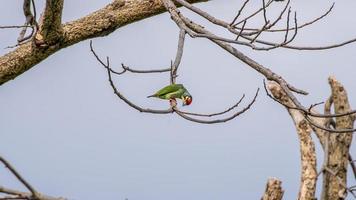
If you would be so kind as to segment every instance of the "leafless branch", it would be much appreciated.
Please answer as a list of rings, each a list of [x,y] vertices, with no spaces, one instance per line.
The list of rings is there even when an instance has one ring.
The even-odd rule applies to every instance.
[[[266,5],[265,0],[262,0],[262,3],[263,15],[265,23],[266,26],[269,22],[267,19],[266,11],[267,13],[266,9]]]
[[[115,94],[122,100],[131,107],[139,111],[140,112],[156,114],[164,114],[173,113],[174,110],[170,108],[170,109],[163,110],[159,110],[147,108],[143,108],[135,104],[129,100],[123,95],[119,92],[114,83],[112,79],[112,77],[109,65],[107,66],[107,70],[109,81],[109,82]]]
[[[237,14],[234,18],[230,24],[231,27],[236,21],[241,14],[243,10],[249,1],[250,0],[246,0],[240,8]],[[246,23],[246,20],[243,22]]]
[[[19,44],[31,38],[38,29],[38,25],[36,21],[36,9],[34,0],[24,0],[23,7],[23,12],[26,19],[23,27],[17,40]],[[27,29],[30,25],[31,29],[31,33],[27,36],[25,36]],[[33,8],[33,12],[32,14],[31,8],[31,4]]]
[[[67,200],[64,198],[59,198],[53,197],[46,195],[44,195],[36,191],[32,185],[24,179],[21,175],[14,167],[11,163],[7,161],[4,157],[0,156],[0,162],[3,163],[8,170],[30,191],[30,193],[26,192],[23,192],[16,190],[4,187],[0,185],[0,193],[6,194],[10,196],[8,196],[1,198],[0,199],[17,199],[36,200]]]
[[[20,28],[25,28],[23,27],[29,28],[33,26],[25,25],[11,25],[9,26],[0,26],[0,29],[5,29]]]
[[[129,71],[129,68],[122,64],[123,71],[119,72],[113,70],[110,66],[110,61],[108,57],[106,57],[106,62],[102,61],[99,57],[95,51],[93,47],[92,40],[90,43],[90,49],[96,59],[107,71],[110,85],[117,96],[127,104],[131,107],[139,111],[140,112],[156,114],[167,114],[175,112],[176,113],[183,118],[187,120],[199,123],[208,124],[222,123],[233,119],[250,109],[250,108],[254,103],[258,95],[259,89],[257,91],[255,96],[252,101],[248,105],[248,106],[229,117],[221,119],[211,120],[207,120],[197,119],[187,116],[190,115],[205,117],[211,117],[224,114],[234,109],[243,100],[244,96],[240,99],[240,101],[232,107],[226,110],[221,112],[208,115],[203,114],[181,111],[171,102],[171,108],[164,110],[159,110],[147,108],[144,108],[132,102],[121,93],[116,87],[112,78],[112,74],[121,75],[127,71]],[[179,43],[176,58],[172,68],[171,76],[171,80],[174,80],[173,84],[175,82],[174,76],[176,76],[178,66],[182,57],[183,51],[184,35],[186,34],[185,30],[180,32]],[[159,70],[139,71],[130,69],[131,72],[136,73],[156,73],[170,71],[167,69],[163,70]]]
[[[177,72],[178,68],[182,58],[184,45],[186,32],[184,29],[180,29],[179,37],[178,42],[178,46],[176,56],[174,61],[171,67],[171,84],[175,83],[176,82]]]
[[[245,21],[252,18],[262,11],[268,8],[274,1],[275,0],[269,0],[265,6],[259,9],[250,15],[243,19],[233,25],[233,27],[235,27],[240,24],[244,22],[242,21]]]
[[[19,174],[16,170],[6,159],[1,156],[0,157],[0,161],[4,164],[6,168],[8,168],[11,173],[32,193],[32,196],[37,198],[38,196],[38,194],[36,190]]]
[[[257,32],[255,36],[250,42],[251,44],[255,42],[262,32],[265,30],[269,23],[269,21],[266,21],[266,22],[262,28]]]
[[[32,200],[67,200],[66,198],[60,197],[54,197],[46,195],[40,194],[36,197],[33,196],[32,193],[24,192],[0,186],[0,193],[6,194],[8,195],[1,198],[0,199],[1,200],[19,199]]]
[[[239,38],[242,33],[243,33],[245,25],[246,25],[247,21],[244,21],[244,22],[239,33],[237,35],[235,41],[238,41]]]
[[[226,42],[231,42],[223,38],[218,37],[205,30],[205,29],[184,16],[176,10],[173,4],[166,4],[172,7],[167,7],[167,10],[169,10],[173,19],[176,21],[183,21],[188,26],[179,26],[182,28],[189,27],[189,31],[196,31],[200,36],[205,37],[211,40],[216,43],[235,56],[255,69],[259,72],[266,76],[270,80],[274,79],[278,82],[288,95],[297,107],[297,108],[302,110],[312,116],[316,116],[307,111],[307,109],[302,106],[296,99],[293,94],[288,90],[292,88],[286,83],[279,75],[274,78],[271,77],[276,74],[272,73],[270,75],[269,70],[258,64],[254,61],[245,56],[240,52],[239,52],[234,48],[227,44],[222,42],[222,40]],[[314,126],[320,128],[324,128],[324,130],[338,132],[352,132],[356,130],[352,129],[347,129],[337,130],[337,131],[325,128],[311,122],[308,117],[308,119]],[[212,20],[215,18],[209,16],[205,18]],[[194,9],[194,11],[200,13],[199,9]],[[321,117],[327,117],[324,115],[318,115]],[[333,114],[332,117],[336,117]],[[294,27],[298,27],[297,25]],[[296,23],[296,16],[295,21]],[[189,7],[192,8],[192,6]],[[294,29],[297,30],[297,28]],[[237,41],[231,41],[236,42]],[[183,0],[178,0],[181,1]]]
[[[330,14],[332,10],[334,7],[335,3],[333,3],[326,12],[318,17],[315,18],[308,22],[302,24],[297,27],[299,29],[301,29],[313,24],[316,22],[317,22],[325,17]],[[268,29],[270,30],[266,30],[266,32],[284,32],[287,30],[285,29]],[[246,29],[249,30],[256,30],[254,29]],[[290,29],[292,30],[295,28]]]
[[[245,97],[245,94],[243,94],[243,95],[237,103],[225,110],[224,111],[210,114],[201,114],[189,112],[182,111],[178,111],[183,114],[188,115],[203,117],[211,117],[225,114],[226,113],[227,113],[237,107],[238,107],[238,106],[242,101]]]
[[[216,36],[213,38],[209,35],[197,35],[189,29],[189,35],[193,37],[205,37],[211,39],[215,39],[235,44],[248,46],[255,50],[261,50],[265,51],[281,47],[286,48],[298,50],[322,50],[334,48],[346,45],[355,42],[356,38],[344,42],[340,42],[332,45],[311,47],[305,46],[299,46],[289,45],[295,37],[297,33],[297,29],[305,27],[310,25],[320,20],[326,16],[333,10],[334,4],[329,8],[329,10],[322,15],[309,22],[303,24],[299,26],[296,26],[290,29],[288,27],[284,29],[270,29],[276,24],[280,21],[287,8],[289,1],[288,1],[278,17],[274,22],[267,26],[265,25],[261,28],[248,28],[244,27],[245,32],[241,30],[243,28],[236,26],[240,24],[253,17],[260,12],[264,12],[267,8],[273,1],[270,1],[264,6],[251,15],[245,18],[239,22],[233,25],[230,23],[224,21],[216,18],[212,16],[208,13],[199,9],[200,8],[195,7],[184,0],[173,0],[180,4],[216,25],[221,26],[225,28],[232,33],[249,41],[248,43],[234,40],[226,38]],[[256,34],[261,34],[261,32],[286,32],[291,30],[295,30],[295,34],[292,39],[288,42],[279,43],[257,39],[256,38]],[[254,45],[248,45],[253,42],[263,45],[266,45],[270,47],[258,47]],[[175,13],[174,21],[179,20],[180,27],[184,26],[180,19],[178,18],[176,13]],[[243,4],[237,16],[238,18],[246,5],[245,4]],[[248,37],[254,35],[254,38]],[[247,32],[252,31],[254,32]]]
[[[356,129],[331,129],[320,125],[315,123],[310,117],[310,116],[314,117],[325,118],[338,117],[349,116],[355,113],[356,111],[346,112],[348,113],[336,114],[317,114],[313,112],[302,107],[294,107],[287,105],[283,103],[279,100],[275,98],[268,92],[265,81],[264,82],[264,86],[267,96],[271,98],[273,100],[289,109],[299,110],[299,111],[303,112],[306,119],[312,126],[325,131],[332,133],[343,133],[356,132]]]
[[[171,70],[171,68],[158,69],[142,70],[134,69],[127,66],[123,64],[121,64],[121,65],[123,69],[123,71],[126,71],[134,73],[142,74],[155,73],[159,73],[170,72]]]
[[[111,64],[108,57],[106,57],[106,63],[105,63],[102,61],[94,50],[93,48],[92,39],[90,42],[90,49],[92,53],[98,62],[105,68],[109,70],[110,70],[110,72],[114,74],[121,75],[127,72],[147,74],[145,73],[159,73],[170,72],[172,68],[160,69],[154,70],[156,69],[148,70],[141,70],[133,69],[127,66],[122,63],[121,65],[122,69],[120,72],[107,67]]]
[[[257,98],[259,92],[259,88],[258,88],[254,97],[250,103],[244,108],[242,110],[235,113],[231,116],[226,118],[213,120],[204,120],[191,117],[185,114],[176,108],[173,108],[176,113],[183,118],[190,121],[203,124],[210,124],[223,123],[229,121],[233,119],[250,109],[251,107],[255,102]],[[193,113],[189,113],[190,115],[201,116],[203,115],[201,114]]]

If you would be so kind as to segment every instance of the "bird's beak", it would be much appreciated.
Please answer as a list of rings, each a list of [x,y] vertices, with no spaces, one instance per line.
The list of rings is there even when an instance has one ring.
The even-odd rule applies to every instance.
[[[184,99],[182,102],[182,106],[186,106],[187,105]]]

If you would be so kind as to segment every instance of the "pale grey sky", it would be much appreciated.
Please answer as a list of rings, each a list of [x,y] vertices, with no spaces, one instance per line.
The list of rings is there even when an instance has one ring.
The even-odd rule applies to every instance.
[[[162,200],[203,199],[207,200],[258,199],[263,193],[267,177],[277,177],[282,180],[286,199],[292,199],[297,196],[300,170],[298,141],[294,126],[285,109],[271,100],[262,92],[250,111],[228,123],[213,125],[202,125],[183,120],[175,115],[153,115],[140,113],[125,104],[114,95],[108,83],[106,71],[98,64],[89,51],[89,40],[62,50],[24,74],[0,87],[0,153],[11,161],[19,170],[39,191],[56,196],[64,196],[70,199],[98,199]],[[262,87],[262,77],[254,71],[205,39],[188,39],[179,71],[178,82],[184,83],[194,97],[194,103],[185,110],[209,113],[225,109],[246,93],[247,100],[251,99],[257,87]],[[355,43],[338,49],[318,52],[286,50],[282,49],[266,52],[256,52],[244,47],[238,47],[245,53],[283,76],[291,83],[310,92],[310,96],[300,98],[305,105],[326,100],[330,92],[327,82],[328,75],[335,75],[347,88],[352,106],[356,107],[356,70]],[[121,62],[139,69],[166,67],[175,54],[178,30],[166,13],[127,26],[106,37],[93,39],[95,47],[100,56],[110,55],[112,65],[119,66]],[[300,32],[294,44],[329,44],[356,36],[356,17],[354,13],[356,1],[347,0],[336,2],[335,11],[322,21]],[[137,75],[127,74],[116,80],[118,88],[135,102],[146,107],[166,108],[168,103],[145,97],[169,82],[167,75]],[[84,0],[70,1],[66,0],[63,21],[69,21],[85,15],[105,5],[111,1]],[[303,0],[293,4],[293,8],[297,9],[300,23],[324,12],[333,2],[320,0],[310,1]],[[227,21],[234,16],[242,1],[216,0],[198,6]],[[22,24],[21,1],[2,0],[0,11],[0,25]],[[15,44],[19,30],[0,30],[0,47]],[[1,167],[0,172],[0,185],[12,187],[22,187]],[[45,0],[37,1],[38,11],[42,10]],[[249,9],[256,7],[261,2],[253,0]],[[0,48],[1,55],[9,50]],[[355,146],[351,153],[356,156]],[[211,27],[218,32],[222,30]]]

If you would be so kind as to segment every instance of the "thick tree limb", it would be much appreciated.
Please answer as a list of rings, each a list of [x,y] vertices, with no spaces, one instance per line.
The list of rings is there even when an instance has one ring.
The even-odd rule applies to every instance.
[[[349,148],[351,144],[352,138],[352,133],[339,133],[337,134],[331,134],[329,139],[328,150],[329,151],[328,158],[323,158],[329,160],[326,164],[324,171],[322,194],[322,199],[345,199],[347,192],[346,184],[347,186],[347,168],[349,161]],[[346,91],[342,84],[341,84],[333,77],[329,77],[329,82],[331,89],[332,93],[331,97],[334,105],[334,110],[335,114],[347,112],[351,110]],[[349,115],[337,118],[336,119],[336,124],[335,129],[352,129],[355,119],[355,115]]]
[[[301,159],[302,170],[301,175],[301,180],[298,200],[311,200],[315,198],[316,183],[317,179],[316,162],[316,155],[314,143],[311,136],[312,129],[301,111],[293,109],[287,109],[292,118],[295,124],[299,138],[300,143]],[[273,96],[284,104],[289,106],[293,106],[294,104],[284,91],[280,85],[274,82],[270,82],[268,85],[268,88],[271,92]]]
[[[74,21],[62,25],[63,32],[59,40],[54,40],[56,43],[50,43],[44,47],[34,45],[30,40],[13,51],[8,53],[0,58],[0,86],[10,80],[15,78],[21,74],[59,50],[77,43],[86,39],[108,35],[117,29],[128,24],[159,14],[165,11],[165,10],[160,0],[146,0],[134,1],[116,0],[103,8],[84,17]],[[57,34],[61,32],[58,28],[59,27],[60,19],[61,1],[54,1],[47,0],[47,3],[51,2],[54,4],[47,4],[46,9],[53,9],[57,13],[52,15],[53,19],[47,19],[43,21],[43,28],[50,30],[52,30],[43,35],[49,39],[58,37]],[[190,0],[189,2],[195,3],[209,0]],[[48,25],[46,20],[52,21],[53,26]]]
[[[40,26],[40,31],[36,34],[36,39],[38,43],[46,43],[46,45],[54,44],[58,42],[58,40],[62,37],[63,33],[62,26],[62,19],[63,1],[65,0],[46,0],[46,3],[44,12],[41,17]]]
[[[282,199],[284,192],[281,185],[282,183],[281,181],[275,178],[270,178],[267,183],[265,191],[263,197],[260,199],[263,200],[282,200]]]

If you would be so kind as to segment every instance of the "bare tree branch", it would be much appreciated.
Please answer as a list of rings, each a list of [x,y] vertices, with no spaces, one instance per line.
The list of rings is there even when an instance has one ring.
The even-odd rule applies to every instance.
[[[36,36],[35,40],[36,44],[42,46],[46,46],[56,44],[60,40],[63,35],[62,22],[62,16],[63,4],[64,0],[46,0],[46,3],[44,12],[41,17],[40,25],[40,29]]]
[[[186,32],[184,29],[181,29],[179,35],[178,46],[176,56],[174,61],[171,67],[171,84],[172,84],[176,82],[177,72],[178,68],[182,58],[184,45]]]
[[[221,112],[214,113],[210,114],[203,114],[188,112],[182,111],[178,111],[183,114],[188,115],[203,117],[211,117],[225,114],[226,113],[227,113],[237,107],[238,107],[238,106],[242,101],[245,97],[245,94],[243,94],[243,95],[240,99],[236,104]]]
[[[305,117],[305,118],[310,124],[316,132],[321,142],[322,141],[323,141],[321,136],[325,133],[324,131],[332,133],[341,133],[356,132],[356,129],[332,129],[327,127],[326,124],[331,120],[325,118],[337,117],[350,116],[354,116],[355,111],[351,111],[343,113],[337,114],[319,114],[315,111],[313,111],[310,109],[306,109],[303,107],[299,107],[294,104],[294,102],[290,104],[284,104],[283,102],[269,94],[266,87],[265,82],[264,83],[264,87],[266,91],[266,94],[273,100],[284,106],[288,109],[292,109],[297,110],[303,113]]]
[[[0,29],[7,29],[18,28],[22,28],[26,27],[29,28],[33,26],[25,25],[10,25],[8,26],[0,26]]]
[[[23,12],[26,19],[23,27],[17,40],[18,42],[19,43],[20,43],[27,40],[32,37],[35,31],[37,30],[38,26],[36,20],[36,11],[35,4],[34,0],[24,0],[23,7]],[[32,30],[32,31],[29,35],[25,37],[25,36],[27,29],[28,26],[30,26]],[[32,14],[31,7],[31,3],[32,5],[34,14]]]
[[[313,141],[311,135],[312,130],[308,122],[306,121],[303,113],[297,110],[287,108],[287,109],[295,124],[299,136],[301,156],[301,163],[302,167],[301,182],[298,199],[302,200],[313,199],[315,198],[316,184],[317,178],[316,163],[316,159],[315,146]],[[268,85],[268,89],[270,90],[274,97],[281,101],[285,105],[289,105],[293,104],[293,103],[283,89],[278,84],[274,82],[270,82]]]
[[[223,123],[234,119],[238,116],[250,109],[251,107],[255,102],[257,98],[259,92],[259,88],[258,88],[254,97],[250,103],[244,108],[242,110],[235,113],[229,117],[220,119],[212,120],[204,120],[191,117],[178,110],[177,108],[173,108],[176,113],[183,118],[190,121],[203,124],[210,124]],[[204,114],[193,113],[189,113],[189,115],[201,116]],[[224,110],[222,113],[226,113]],[[217,115],[213,115],[211,116],[215,116]]]
[[[33,197],[37,197],[38,195],[37,191],[23,178],[9,162],[1,156],[0,157],[0,161],[4,164],[6,168],[8,168],[11,173],[28,189],[32,194]]]
[[[198,123],[206,124],[210,124],[221,123],[229,121],[235,118],[250,109],[255,102],[259,93],[259,89],[257,90],[255,95],[251,102],[243,109],[226,118],[212,120],[208,120],[198,119],[188,116],[189,115],[204,117],[211,117],[224,114],[234,109],[241,102],[244,97],[240,99],[240,101],[232,107],[224,111],[208,115],[196,113],[181,111],[176,107],[176,102],[171,102],[171,108],[164,110],[159,110],[147,108],[143,108],[140,106],[132,102],[121,93],[116,87],[112,78],[112,74],[121,75],[125,73],[126,69],[124,65],[121,66],[125,69],[121,72],[114,71],[110,66],[110,61],[107,56],[106,63],[100,59],[94,49],[91,40],[90,45],[90,49],[97,61],[106,69],[108,74],[109,82],[115,94],[122,100],[131,107],[141,112],[156,114],[166,114],[175,112],[181,117],[187,120]],[[172,77],[176,77],[177,70],[173,70],[178,68],[180,61],[182,57],[183,50],[184,36],[187,33],[184,31],[180,31],[180,35],[178,43],[178,47],[177,54],[175,60],[175,64],[172,64],[172,69],[171,76],[171,80],[174,80],[173,84],[176,80]],[[144,73],[152,73],[163,72],[161,71],[155,71],[149,70]]]
[[[332,134],[330,136],[328,147],[328,158],[324,158],[328,161],[323,168],[328,173],[324,173],[323,182],[323,194],[322,198],[327,199],[342,199],[346,198],[346,193],[349,191],[347,187],[347,167],[349,163],[349,148],[351,144],[352,138],[352,133],[350,132],[346,133]],[[351,109],[348,99],[346,91],[342,84],[337,81],[335,77],[329,77],[329,83],[331,88],[332,94],[332,101],[334,105],[334,110],[335,114],[349,112]],[[336,124],[335,128],[336,130],[343,129],[353,129],[353,126],[355,119],[354,115],[346,115],[348,116],[339,117],[335,119]]]
[[[116,0],[103,8],[84,17],[74,21],[62,25],[63,33],[59,41],[44,48],[33,46],[31,42],[27,42],[5,55],[0,57],[0,85],[15,78],[35,65],[61,49],[72,45],[87,39],[96,37],[105,36],[119,28],[131,23],[159,14],[165,11],[163,6],[160,0],[142,1],[130,1]],[[188,2],[193,3],[200,2],[205,0],[191,0]]]
[[[0,193],[7,194],[10,196],[5,196],[4,198],[0,198],[0,200],[18,199],[33,200],[67,200],[66,198],[60,197],[54,197],[46,195],[40,194],[38,192],[38,196],[36,197],[33,196],[32,193],[24,192],[0,186]]]
[[[234,18],[233,20],[230,24],[231,27],[236,21],[241,14],[243,10],[249,1],[250,0],[246,0],[240,8],[237,14]],[[247,20],[245,20],[244,22],[245,24]]]
[[[27,188],[30,192],[31,193],[23,192],[19,191],[0,186],[0,193],[11,195],[11,196],[4,197],[3,199],[18,199],[37,200],[65,200],[65,198],[59,198],[53,197],[46,195],[44,195],[36,191],[32,185],[23,178],[20,174],[6,159],[1,156],[0,157],[0,162],[4,164],[7,169]]]

